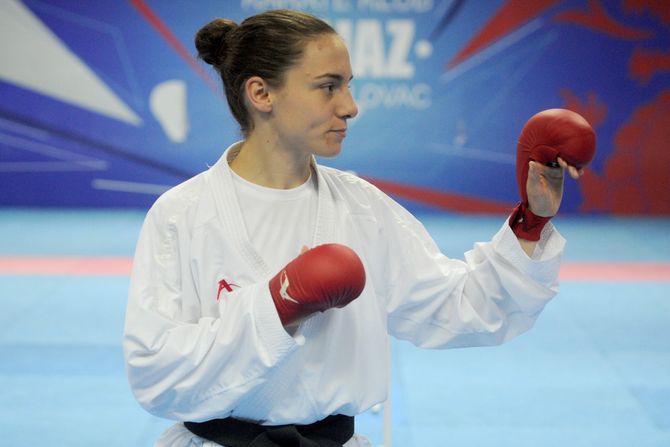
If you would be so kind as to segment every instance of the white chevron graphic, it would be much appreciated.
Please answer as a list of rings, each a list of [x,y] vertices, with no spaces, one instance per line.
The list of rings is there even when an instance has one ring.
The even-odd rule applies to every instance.
[[[0,0],[0,7],[0,76],[1,80],[114,119],[136,126],[143,124],[141,118],[114,93],[99,77],[19,0]]]

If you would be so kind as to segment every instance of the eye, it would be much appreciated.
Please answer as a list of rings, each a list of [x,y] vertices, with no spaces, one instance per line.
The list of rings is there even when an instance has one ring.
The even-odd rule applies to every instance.
[[[336,86],[332,83],[326,83],[328,84],[324,84],[320,87],[323,91],[324,90],[329,93],[331,93],[334,91],[335,87]]]

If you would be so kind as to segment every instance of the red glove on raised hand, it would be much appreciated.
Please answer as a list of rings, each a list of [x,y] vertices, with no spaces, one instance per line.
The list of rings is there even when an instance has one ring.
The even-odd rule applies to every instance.
[[[509,223],[514,232],[518,237],[533,241],[539,240],[542,228],[553,216],[538,216],[531,212],[528,201],[527,186],[529,163],[532,160],[551,167],[559,167],[558,161],[559,157],[579,170],[591,161],[595,153],[595,133],[590,125],[581,115],[566,109],[549,109],[538,113],[529,119],[522,129],[517,146],[517,178],[521,201],[512,214]]]
[[[291,324],[318,311],[322,312],[333,307],[342,308],[355,299],[362,293],[366,280],[365,272],[362,262],[356,253],[348,247],[338,244],[324,244],[304,252],[288,264],[274,277],[269,281],[269,288],[281,321],[284,326]]]

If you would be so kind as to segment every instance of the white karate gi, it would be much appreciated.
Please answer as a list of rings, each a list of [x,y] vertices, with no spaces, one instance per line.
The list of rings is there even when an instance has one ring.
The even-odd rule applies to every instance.
[[[149,211],[136,248],[126,319],[124,346],[129,382],[137,400],[151,414],[180,421],[203,421],[231,416],[266,424],[312,423],[332,414],[355,415],[386,399],[389,376],[389,334],[424,348],[445,348],[499,344],[529,329],[549,299],[557,293],[557,277],[564,240],[550,223],[545,228],[533,260],[527,257],[506,222],[489,243],[479,243],[459,261],[443,255],[420,222],[380,190],[356,176],[318,165],[318,210],[312,246],[333,242],[350,246],[362,259],[368,280],[361,296],[345,307],[315,314],[303,323],[293,338],[283,329],[268,290],[268,280],[278,272],[269,270],[248,239],[227,160],[239,145],[231,146],[213,167],[163,194]]]

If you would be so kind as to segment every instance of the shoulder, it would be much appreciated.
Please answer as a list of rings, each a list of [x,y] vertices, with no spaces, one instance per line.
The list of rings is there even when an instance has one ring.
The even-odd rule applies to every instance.
[[[207,197],[206,188],[206,176],[207,172],[203,172],[171,188],[158,197],[150,209],[147,216],[160,226],[180,226],[185,223],[188,226],[194,226],[196,222],[202,202]]]
[[[338,197],[345,201],[350,212],[354,214],[374,215],[377,220],[395,222],[405,226],[412,226],[418,224],[418,220],[405,208],[376,185],[352,172],[343,171],[329,167],[320,166],[320,173],[334,196]]]
[[[319,165],[319,173],[325,181],[334,192],[342,194],[345,198],[354,198],[370,200],[374,201],[382,199],[384,200],[389,198],[380,189],[365,179],[360,177],[355,173],[351,171],[344,171],[330,167]]]

